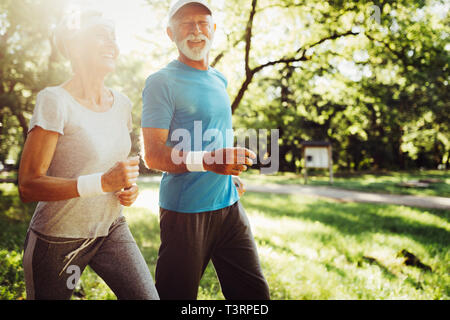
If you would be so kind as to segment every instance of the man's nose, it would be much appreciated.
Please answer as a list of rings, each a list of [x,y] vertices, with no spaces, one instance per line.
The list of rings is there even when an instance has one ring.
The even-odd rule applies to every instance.
[[[192,30],[194,35],[198,35],[202,33],[200,27],[198,23],[194,23],[193,25],[193,29]]]

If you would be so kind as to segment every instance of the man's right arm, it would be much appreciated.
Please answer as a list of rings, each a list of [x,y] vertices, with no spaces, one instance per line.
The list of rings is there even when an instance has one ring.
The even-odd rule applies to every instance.
[[[172,160],[173,148],[167,146],[166,143],[169,133],[169,129],[149,128],[142,128],[145,155],[144,156],[145,163],[148,168],[161,171],[173,173],[184,173],[188,171],[186,165],[186,154],[184,154],[180,151],[178,155],[183,157],[181,163],[177,164]]]
[[[145,155],[144,159],[148,168],[161,171],[177,174],[188,172],[186,161],[188,152],[184,152],[180,150],[176,150],[166,145],[169,134],[169,129],[147,128],[142,128]],[[251,166],[256,156],[252,151],[244,148],[226,148],[210,152],[206,152],[203,158],[203,165],[205,170],[224,175],[233,175],[237,176],[247,169],[247,166]],[[174,161],[176,157],[178,161]]]

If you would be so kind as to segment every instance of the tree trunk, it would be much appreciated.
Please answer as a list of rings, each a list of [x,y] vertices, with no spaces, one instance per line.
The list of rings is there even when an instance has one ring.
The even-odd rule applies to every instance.
[[[251,74],[251,76],[247,77],[243,83],[231,106],[232,111],[233,115],[235,111],[239,105],[242,100],[244,96],[244,95],[253,79],[254,74]]]

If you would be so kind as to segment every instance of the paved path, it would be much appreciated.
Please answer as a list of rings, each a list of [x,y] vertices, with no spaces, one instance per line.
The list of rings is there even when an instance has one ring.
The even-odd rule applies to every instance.
[[[359,202],[402,205],[426,208],[450,210],[450,198],[430,196],[397,195],[391,194],[373,193],[340,189],[336,188],[320,186],[292,185],[269,184],[259,185],[254,185],[246,183],[246,190],[250,192],[255,192],[281,194],[307,195],[312,196],[316,196],[330,198],[342,201],[355,202]],[[143,182],[159,182],[162,177],[156,176],[138,178]]]
[[[344,201],[355,202],[381,203],[419,207],[450,210],[450,198],[431,196],[423,196],[401,195],[375,193],[347,190],[329,187],[317,186],[290,185],[266,184],[257,186],[248,184],[246,188],[247,191],[256,192],[274,193],[279,194],[292,194],[317,196],[331,198]]]

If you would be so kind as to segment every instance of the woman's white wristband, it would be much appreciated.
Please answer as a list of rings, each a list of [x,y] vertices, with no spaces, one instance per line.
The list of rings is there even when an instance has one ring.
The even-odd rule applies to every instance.
[[[205,153],[205,151],[191,152],[193,151],[189,152],[188,153],[186,159],[186,166],[188,171],[193,172],[206,172],[203,165],[203,157]]]
[[[102,188],[101,178],[103,174],[104,173],[97,173],[95,174],[80,176],[77,181],[77,189],[80,196],[80,197],[84,198],[93,197],[105,194],[105,193]]]

